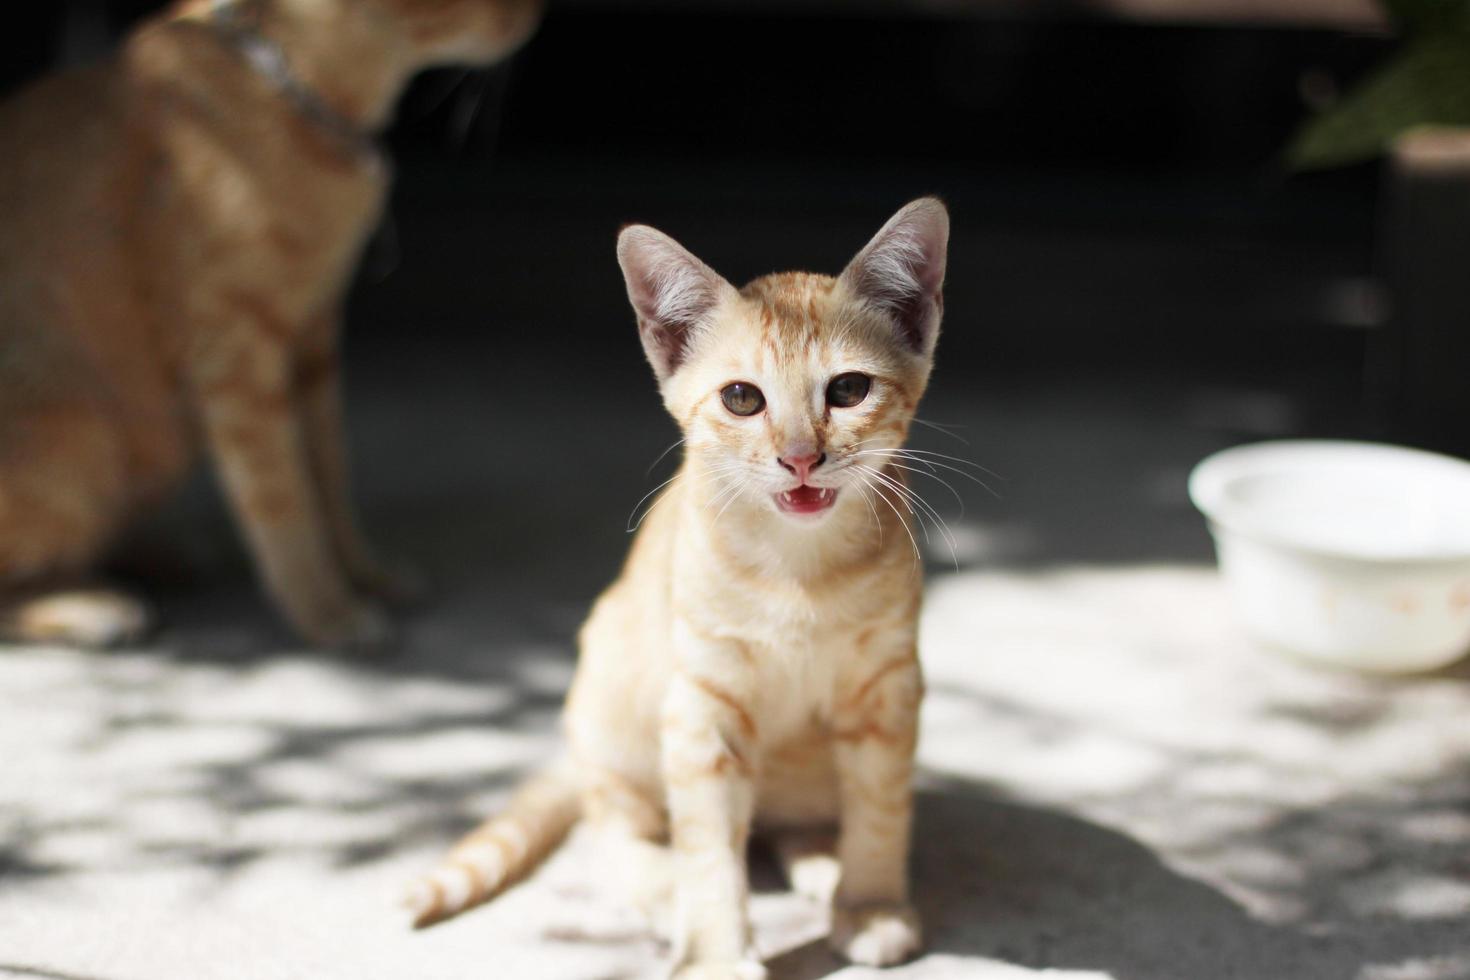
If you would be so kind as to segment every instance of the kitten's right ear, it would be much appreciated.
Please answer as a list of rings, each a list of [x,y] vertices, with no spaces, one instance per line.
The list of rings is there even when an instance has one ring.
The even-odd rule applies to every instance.
[[[694,331],[704,322],[726,293],[735,292],[730,284],[671,238],[647,225],[629,225],[620,232],[617,245],[618,260],[623,272],[629,298],[636,314],[640,336],[647,356],[661,384],[686,360]]]
[[[932,356],[943,306],[942,293],[947,257],[949,218],[945,205],[935,197],[918,198],[898,211],[848,265],[840,279],[867,303],[891,316],[900,338],[917,355]]]

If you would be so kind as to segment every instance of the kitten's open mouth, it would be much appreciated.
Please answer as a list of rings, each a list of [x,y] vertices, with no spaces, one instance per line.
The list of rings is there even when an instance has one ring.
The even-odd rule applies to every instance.
[[[775,498],[778,508],[786,513],[801,515],[814,515],[825,511],[834,504],[837,493],[837,489],[803,485],[794,489],[776,494]]]

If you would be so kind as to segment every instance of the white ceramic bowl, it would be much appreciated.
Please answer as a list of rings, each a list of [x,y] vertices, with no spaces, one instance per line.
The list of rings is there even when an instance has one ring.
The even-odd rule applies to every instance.
[[[1403,672],[1432,669],[1453,662],[1470,649],[1470,462],[1396,446],[1340,441],[1280,441],[1243,446],[1212,455],[1190,474],[1189,495],[1209,521],[1224,577],[1248,629],[1267,644],[1319,661],[1368,671]]]

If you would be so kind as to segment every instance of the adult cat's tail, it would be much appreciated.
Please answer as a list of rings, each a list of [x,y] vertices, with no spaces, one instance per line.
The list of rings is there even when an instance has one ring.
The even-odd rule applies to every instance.
[[[572,767],[564,761],[528,779],[516,792],[505,812],[486,821],[456,844],[439,868],[413,886],[405,899],[414,913],[414,928],[425,928],[489,900],[536,869],[559,846],[580,815],[577,787]]]

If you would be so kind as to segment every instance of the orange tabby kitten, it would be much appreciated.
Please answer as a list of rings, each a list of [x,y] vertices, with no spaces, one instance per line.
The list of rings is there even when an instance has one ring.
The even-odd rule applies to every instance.
[[[193,0],[140,25],[113,61],[42,81],[0,109],[0,587],[13,591],[0,627],[11,636],[107,643],[143,624],[142,608],[125,596],[37,594],[46,584],[84,574],[127,521],[179,481],[201,441],[207,447],[269,591],[301,634],[328,645],[382,640],[388,624],[372,598],[393,595],[400,583],[381,569],[359,533],[349,503],[341,430],[337,345],[341,301],[348,277],[383,208],[390,169],[373,141],[409,76],[435,62],[488,64],[504,57],[530,34],[539,15],[540,0]]]
[[[897,213],[837,278],[797,273],[765,276],[737,290],[671,239],[647,226],[628,227],[617,249],[645,349],[687,447],[683,468],[641,527],[621,577],[600,597],[580,635],[581,658],[564,714],[571,758],[523,788],[506,813],[471,833],[410,897],[421,927],[483,901],[534,868],[580,816],[635,864],[605,878],[658,885],[667,877],[676,892],[677,978],[752,978],[764,975],[750,941],[744,851],[753,823],[774,830],[796,887],[824,891],[836,877],[831,944],[853,961],[880,966],[898,962],[919,948],[919,926],[908,900],[906,871],[911,813],[910,780],[922,683],[915,647],[922,577],[903,507],[906,490],[897,456],[928,378],[941,315],[949,217],[940,201],[921,198]],[[835,861],[810,854],[811,828],[838,825]]]

